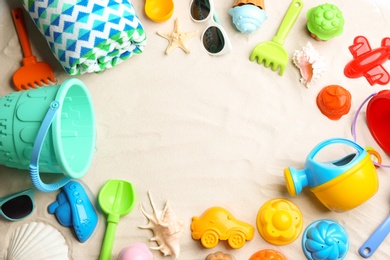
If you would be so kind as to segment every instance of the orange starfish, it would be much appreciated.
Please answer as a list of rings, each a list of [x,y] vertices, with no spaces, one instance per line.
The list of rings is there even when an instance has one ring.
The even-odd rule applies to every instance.
[[[176,47],[178,47],[185,51],[186,53],[190,53],[190,50],[185,46],[186,41],[193,37],[197,35],[198,33],[197,31],[187,32],[180,32],[179,29],[179,25],[178,18],[176,18],[174,24],[174,28],[173,32],[167,33],[163,33],[157,32],[158,35],[165,38],[169,41],[169,44],[165,52],[167,54],[168,54],[173,51]]]

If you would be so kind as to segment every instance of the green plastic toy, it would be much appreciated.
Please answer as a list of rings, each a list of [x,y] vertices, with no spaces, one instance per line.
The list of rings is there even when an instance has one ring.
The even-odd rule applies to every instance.
[[[292,0],[292,1],[282,21],[276,34],[272,40],[259,43],[252,51],[250,58],[251,61],[257,60],[257,64],[264,64],[265,67],[270,68],[274,71],[279,70],[279,75],[282,76],[284,72],[286,66],[289,60],[289,57],[287,52],[283,45],[286,38],[291,29],[295,23],[303,7],[303,2],[300,0]]]
[[[309,10],[306,15],[308,21],[307,23],[307,27],[312,37],[319,41],[325,41],[342,34],[344,25],[344,19],[342,13],[336,5],[326,3],[310,9]]]
[[[100,256],[99,260],[110,260],[113,245],[113,241],[115,236],[116,226],[122,216],[126,215],[131,212],[135,205],[136,200],[136,196],[135,191],[131,183],[123,180],[108,180],[104,185],[99,192],[98,199],[99,205],[103,211],[107,214],[107,226],[104,239],[101,250]]]

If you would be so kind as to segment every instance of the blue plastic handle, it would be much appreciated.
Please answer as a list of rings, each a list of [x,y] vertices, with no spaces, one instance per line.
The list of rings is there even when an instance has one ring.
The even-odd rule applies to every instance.
[[[39,129],[37,136],[35,140],[32,152],[32,156],[30,162],[30,175],[32,182],[37,189],[44,192],[51,192],[57,190],[63,186],[71,180],[71,178],[64,176],[66,177],[61,178],[58,182],[50,184],[43,183],[39,175],[39,159],[44,140],[55,116],[57,112],[60,107],[60,102],[56,100],[52,101],[46,114]]]
[[[364,152],[365,152],[364,148],[360,146],[360,145],[353,141],[345,138],[333,138],[331,139],[325,140],[325,141],[317,145],[311,152],[308,156],[308,159],[313,159],[317,153],[325,147],[331,144],[343,144],[348,145],[353,148],[357,150],[360,154]]]
[[[369,258],[376,250],[390,232],[390,214],[380,225],[374,232],[360,248],[359,250],[359,254],[363,257],[365,258]]]

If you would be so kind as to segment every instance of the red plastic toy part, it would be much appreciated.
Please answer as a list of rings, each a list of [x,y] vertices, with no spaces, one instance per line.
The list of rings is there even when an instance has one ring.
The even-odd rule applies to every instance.
[[[368,41],[365,37],[361,36],[357,36],[354,40],[354,44],[349,47],[349,49],[353,56],[353,60],[348,63],[345,67],[344,72],[345,76],[349,78],[357,78],[363,76],[367,79],[371,86],[377,83],[382,85],[386,85],[390,81],[389,73],[383,68],[382,64],[390,58],[390,38],[385,38],[382,40],[381,47],[372,50]]]
[[[389,118],[390,112],[390,90],[382,90],[369,101],[366,112],[367,122],[369,128],[372,135],[376,141],[385,152],[390,155],[390,122]]]

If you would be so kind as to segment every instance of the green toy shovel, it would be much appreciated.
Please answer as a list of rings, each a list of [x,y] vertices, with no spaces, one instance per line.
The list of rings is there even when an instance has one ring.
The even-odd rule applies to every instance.
[[[135,191],[132,184],[126,181],[120,180],[108,180],[101,189],[98,196],[98,201],[99,205],[103,212],[107,214],[107,226],[105,235],[101,249],[100,260],[110,260],[113,245],[113,241],[115,236],[116,226],[118,224],[120,217],[125,215],[129,213],[133,209],[135,205],[136,197]]]

